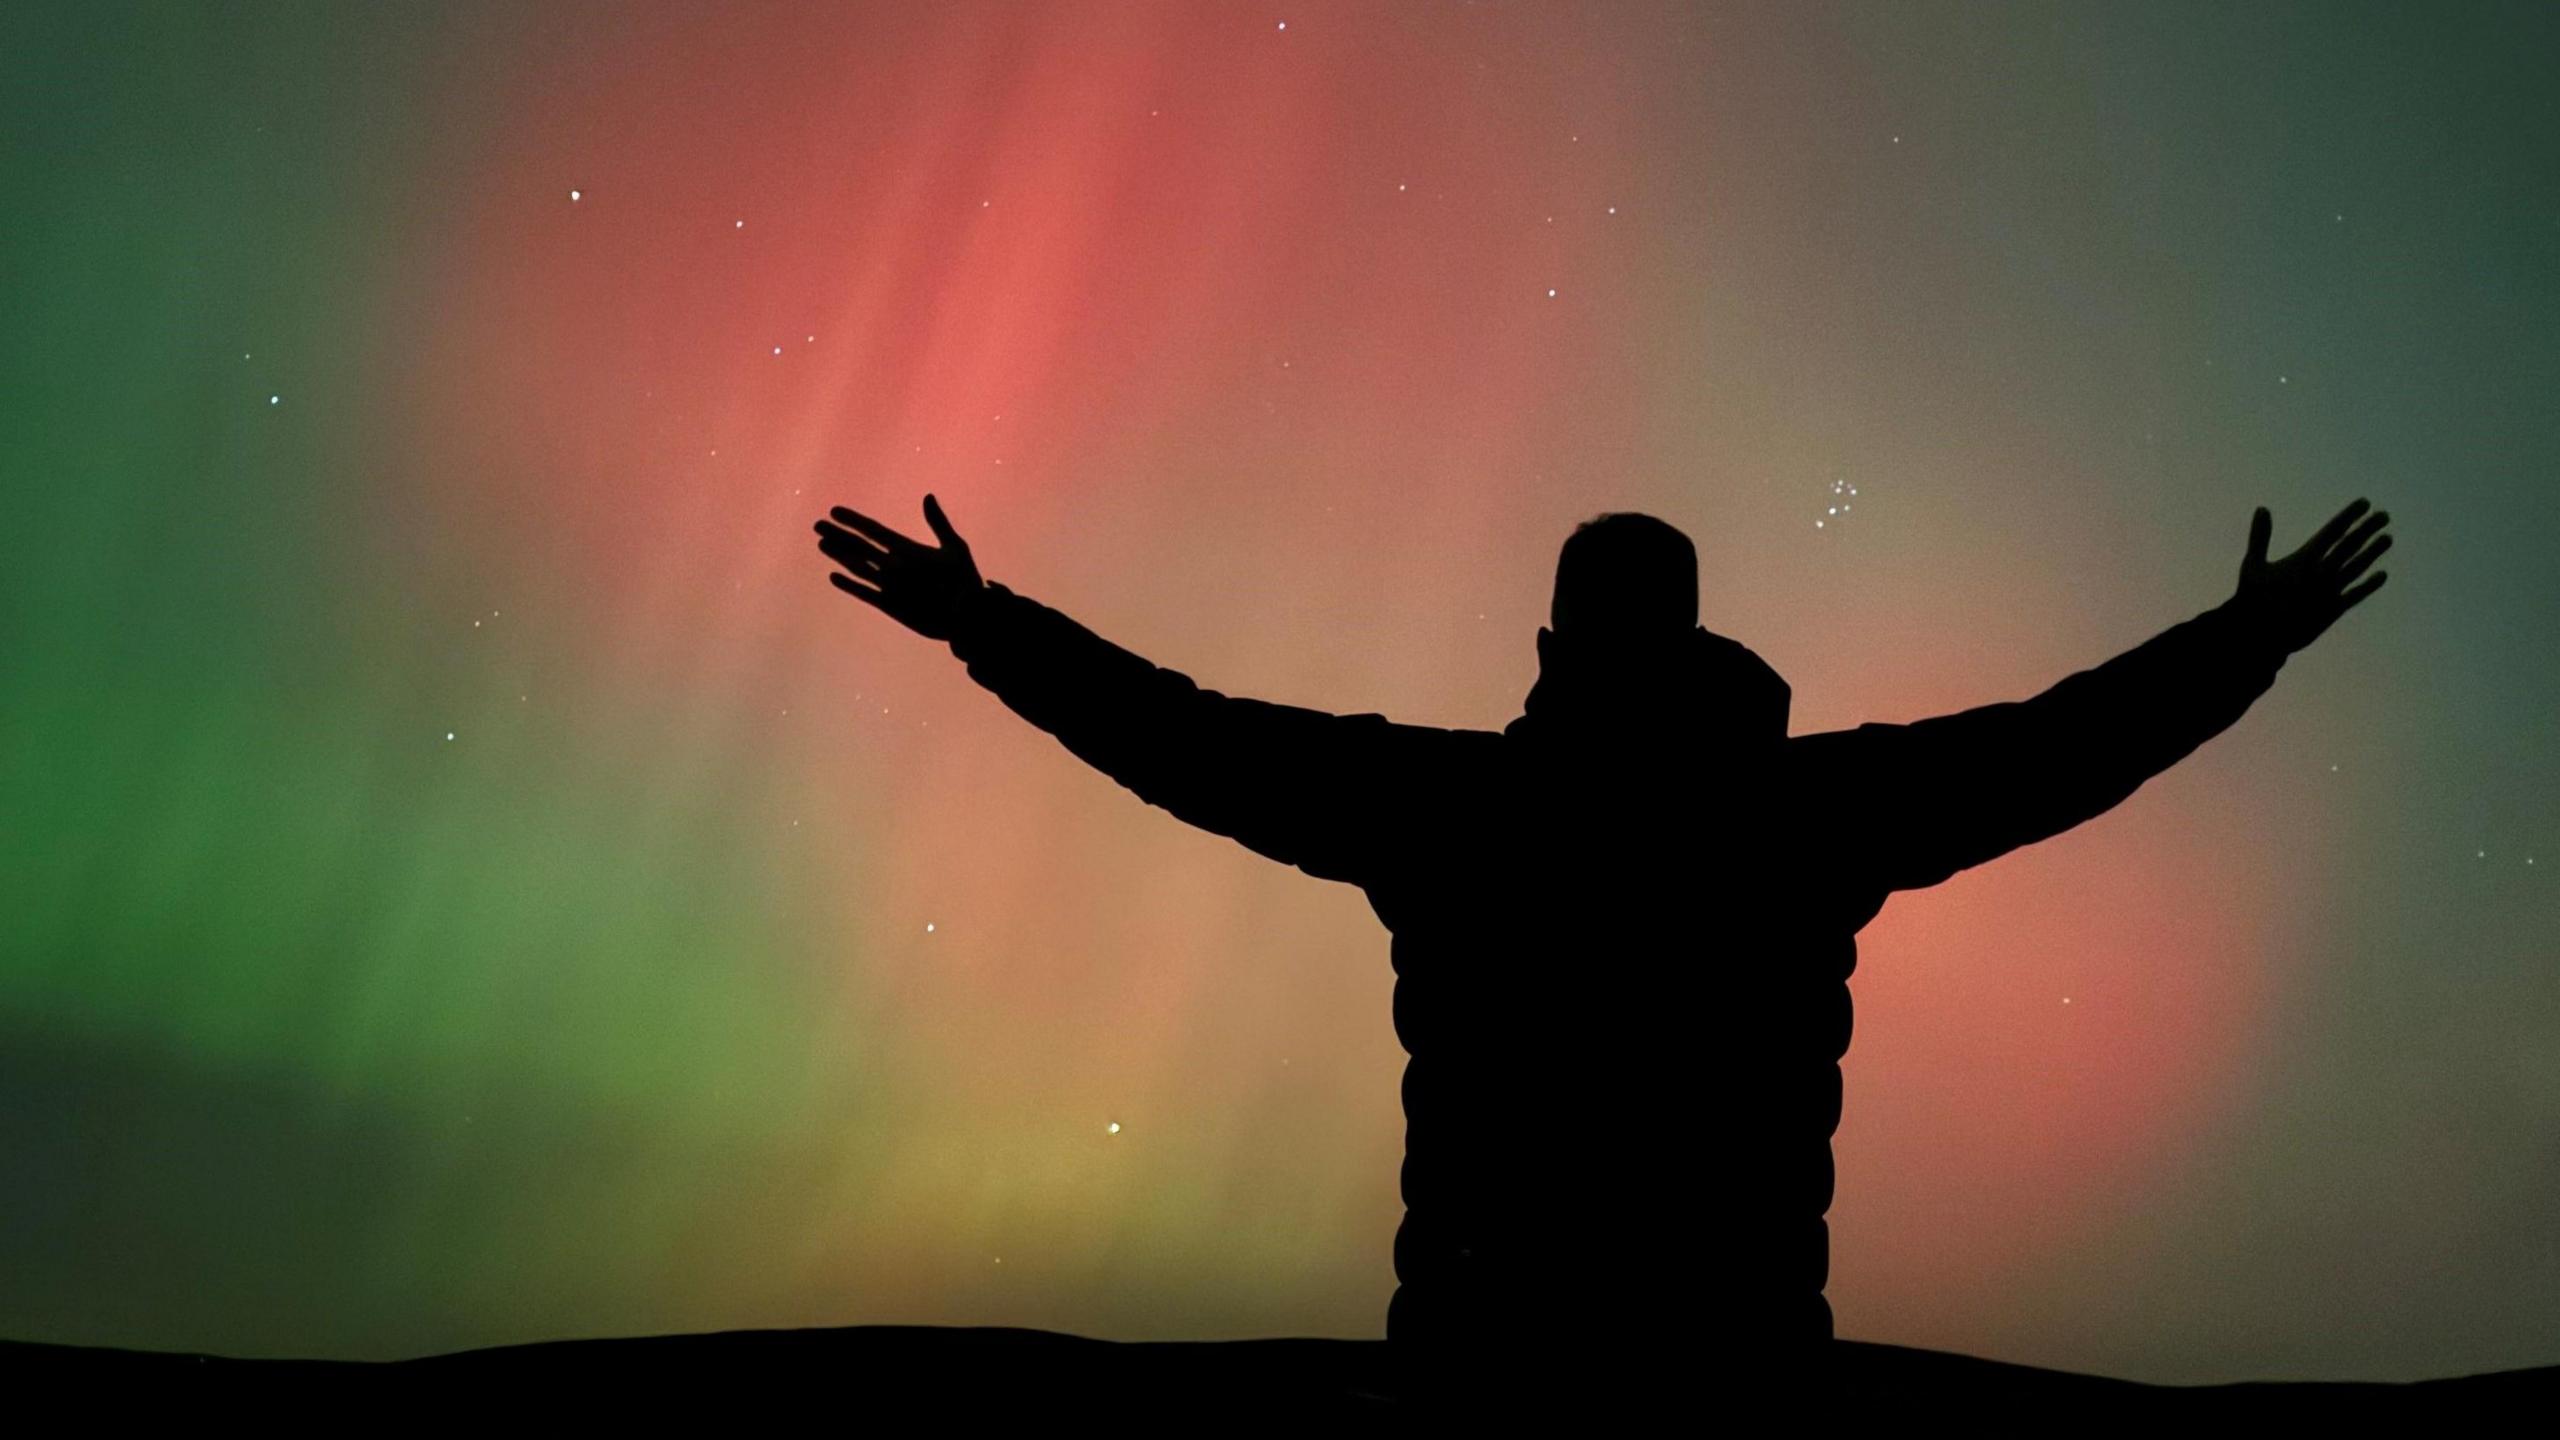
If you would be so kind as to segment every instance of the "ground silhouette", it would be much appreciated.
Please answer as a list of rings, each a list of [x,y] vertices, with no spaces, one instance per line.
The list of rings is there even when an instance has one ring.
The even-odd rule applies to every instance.
[[[1826,1224],[1857,935],[1895,892],[1926,887],[2100,815],[2238,719],[2294,654],[2382,584],[2387,515],[2356,499],[2283,560],[2269,560],[2270,512],[2255,511],[2235,590],[2224,602],[2034,696],[1916,721],[1789,736],[1790,686],[1750,648],[1699,625],[1697,557],[1689,537],[1657,517],[1619,511],[1586,521],[1563,543],[1536,684],[1501,731],[1436,728],[1223,695],[1115,645],[1058,611],[982,577],[967,543],[928,494],[929,545],[845,506],[815,524],[833,585],[952,650],[978,685],[1146,802],[1318,878],[1360,886],[1391,933],[1407,1134],[1388,1337],[1419,1393],[1476,1394],[1496,1372],[1612,1390],[1716,1356],[1763,1380],[1833,1355]]]
[[[1127,1343],[1024,1329],[878,1326],[554,1341],[383,1362],[241,1359],[201,1354],[0,1343],[0,1375],[23,1399],[56,1396],[111,1406],[119,1418],[164,1414],[202,1426],[213,1402],[258,1403],[260,1415],[397,1413],[406,1421],[540,1417],[546,1407],[582,1422],[711,1423],[721,1432],[823,1412],[875,1429],[909,1419],[938,1429],[984,1421],[1184,1424],[1187,1433],[1272,1433],[1280,1424],[1313,1423],[1365,1433],[1400,1433],[1454,1417],[1504,1424],[1652,1421],[1711,1415],[1743,1399],[1794,1399],[1829,1421],[1995,1418],[2064,1424],[2348,1418],[2362,1423],[2510,1414],[2516,1404],[2560,1393],[2560,1367],[2403,1384],[2350,1383],[2154,1386],[1894,1346],[1834,1340],[1797,1373],[1792,1395],[1772,1396],[1709,1355],[1629,1390],[1550,1383],[1539,1370],[1484,1370],[1459,1404],[1411,1392],[1399,1342],[1314,1339]]]

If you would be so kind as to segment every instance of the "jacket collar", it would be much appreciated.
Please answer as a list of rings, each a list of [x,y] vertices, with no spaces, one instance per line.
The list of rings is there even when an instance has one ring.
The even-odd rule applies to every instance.
[[[1659,657],[1631,667],[1603,668],[1578,655],[1546,664],[1523,702],[1524,713],[1504,728],[1507,736],[1542,744],[1558,744],[1580,749],[1594,745],[1676,746],[1718,751],[1778,744],[1786,738],[1792,689],[1766,661],[1741,643],[1698,626],[1668,647]]]

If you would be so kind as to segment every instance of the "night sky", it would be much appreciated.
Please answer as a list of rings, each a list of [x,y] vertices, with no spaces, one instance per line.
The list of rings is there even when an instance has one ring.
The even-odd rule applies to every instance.
[[[2260,504],[2282,555],[2358,495],[2392,512],[2391,583],[2299,656],[2240,723],[2096,822],[1891,904],[1861,933],[1830,1291],[1841,1334],[2157,1380],[2398,1378],[2560,1362],[2560,112],[2549,96],[2560,9],[2525,6],[1160,4],[189,6],[0,8],[0,466],[0,1338],[373,1358],[561,1336],[855,1323],[1030,1325],[1123,1339],[1383,1334],[1402,1138],[1387,936],[1365,900],[1151,810],[1010,713],[935,645],[829,587],[810,523],[845,503],[920,535],[930,489],[993,578],[1223,692],[1489,730],[1520,713],[1564,535],[1604,509],[1659,514],[1698,542],[1703,616],[1790,679],[1797,734],[2025,697],[2227,597]],[[1651,972],[1748,956],[1595,955],[1571,979],[1643,999]],[[1606,1175],[1564,1115],[1523,1118],[1518,1144]]]

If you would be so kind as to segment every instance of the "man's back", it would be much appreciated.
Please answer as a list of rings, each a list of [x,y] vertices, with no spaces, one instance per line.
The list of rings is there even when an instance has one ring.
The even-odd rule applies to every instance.
[[[1698,745],[1654,751],[1632,736],[1594,753],[1584,735],[1545,735],[1526,723],[1450,747],[1453,761],[1430,803],[1447,822],[1365,885],[1393,937],[1396,1026],[1409,1057],[1403,1087],[1407,1132],[1390,1338],[1469,1356],[1586,1343],[1590,1363],[1639,1356],[1654,1344],[1828,1339],[1825,1232],[1856,926],[1869,914],[1821,861],[1787,796],[1783,743],[1720,756]]]

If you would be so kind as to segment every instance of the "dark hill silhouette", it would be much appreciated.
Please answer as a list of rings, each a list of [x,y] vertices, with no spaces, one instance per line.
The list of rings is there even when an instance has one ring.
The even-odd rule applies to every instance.
[[[343,1400],[402,1405],[411,1419],[452,1407],[513,1418],[556,1404],[586,1420],[623,1416],[746,1424],[799,1414],[805,1404],[866,1430],[906,1416],[946,1426],[993,1419],[1194,1422],[1211,1434],[1288,1422],[1372,1422],[1382,1429],[1450,1417],[1452,1403],[1418,1398],[1405,1387],[1395,1342],[1315,1339],[1120,1343],[1034,1330],[996,1328],[852,1327],[545,1342],[386,1362],[235,1359],[197,1354],[0,1343],[0,1375],[22,1401],[73,1396],[105,1401],[119,1414],[195,1411],[208,1400],[255,1400],[287,1412],[294,1404]],[[1818,1398],[1824,1419],[1986,1418],[2140,1422],[2487,1416],[2560,1393],[2560,1366],[2414,1383],[2256,1383],[2183,1387],[2149,1385],[1894,1346],[1834,1340],[1790,1398]],[[1489,1370],[1458,1412],[1495,1420],[1657,1418],[1666,1399],[1697,1417],[1736,1397],[1772,1398],[1739,1363],[1700,1355],[1658,1384],[1627,1392],[1588,1387],[1550,1394],[1524,1376]]]

